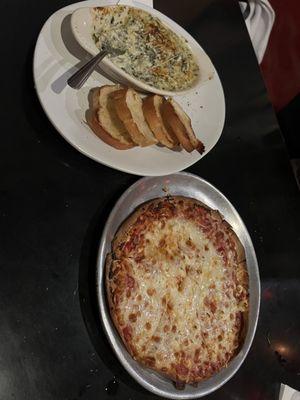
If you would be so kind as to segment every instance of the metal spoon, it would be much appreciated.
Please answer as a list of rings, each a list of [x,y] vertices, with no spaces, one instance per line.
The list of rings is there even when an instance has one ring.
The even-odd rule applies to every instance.
[[[106,44],[103,50],[102,50],[82,67],[67,80],[69,86],[75,89],[80,89],[95,69],[98,64],[103,58],[109,54],[116,56],[123,54],[126,50],[113,48],[107,44]]]

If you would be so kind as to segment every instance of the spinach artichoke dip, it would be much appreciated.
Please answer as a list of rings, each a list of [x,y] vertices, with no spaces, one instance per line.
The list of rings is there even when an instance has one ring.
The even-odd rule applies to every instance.
[[[193,55],[185,40],[173,32],[161,23],[159,19],[142,10],[126,6],[111,6],[107,7],[97,7],[92,9],[93,24],[92,29],[92,37],[97,47],[101,49],[106,46],[126,50],[122,55],[108,55],[109,59],[118,67],[135,78],[157,89],[174,91],[187,89],[192,86],[199,74],[199,68]]]

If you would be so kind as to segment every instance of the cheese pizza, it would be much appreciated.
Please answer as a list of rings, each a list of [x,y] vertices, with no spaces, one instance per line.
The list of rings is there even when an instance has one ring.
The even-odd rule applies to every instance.
[[[248,305],[248,277],[243,246],[229,224],[224,220],[219,212],[211,209],[195,199],[176,196],[167,196],[143,204],[121,225],[112,242],[112,250],[106,261],[106,286],[111,317],[127,349],[135,360],[167,376],[178,384],[195,384],[210,377],[225,367],[237,353],[244,339],[247,325]]]

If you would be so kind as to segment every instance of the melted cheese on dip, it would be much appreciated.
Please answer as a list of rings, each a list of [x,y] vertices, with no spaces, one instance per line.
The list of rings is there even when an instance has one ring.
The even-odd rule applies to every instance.
[[[161,23],[159,19],[154,17],[145,11],[125,6],[114,6],[110,7],[98,7],[93,9],[93,38],[97,47],[101,49],[103,45],[107,44],[113,48],[122,49],[126,49],[124,54],[117,56],[110,55],[108,56],[113,63],[130,75],[147,84],[156,88],[166,90],[182,90],[192,86],[199,73],[199,68],[192,53],[185,40],[177,35]]]

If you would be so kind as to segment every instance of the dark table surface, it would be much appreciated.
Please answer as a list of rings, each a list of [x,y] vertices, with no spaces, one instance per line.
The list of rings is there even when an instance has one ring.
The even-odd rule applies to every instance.
[[[90,160],[77,152],[61,138],[48,121],[37,100],[32,81],[32,59],[35,42],[42,25],[52,12],[71,2],[66,0],[39,1],[35,0],[1,0],[0,8],[2,19],[1,99],[0,252],[0,400],[109,399],[146,399],[155,398],[131,379],[116,359],[101,329],[95,297],[95,261],[98,242],[105,219],[117,198],[137,177],[113,170]],[[262,301],[257,333],[248,357],[239,371],[227,384],[207,398],[212,399],[277,399],[281,381],[300,390],[300,199],[284,145],[236,0],[211,0],[176,2],[170,0],[156,2],[156,7],[186,26],[211,57],[219,73],[225,91],[227,114],[223,135],[214,150],[188,170],[209,181],[222,191],[238,209],[253,239],[259,262],[262,284]]]

